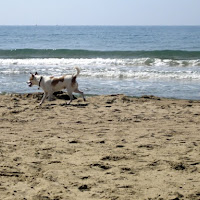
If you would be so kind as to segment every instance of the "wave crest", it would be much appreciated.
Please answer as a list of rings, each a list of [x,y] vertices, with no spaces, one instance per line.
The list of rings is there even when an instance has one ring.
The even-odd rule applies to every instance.
[[[179,60],[186,59],[184,60],[199,59],[200,57],[200,51],[191,51],[171,50],[167,50],[139,51],[97,51],[73,49],[16,49],[12,50],[8,49],[9,50],[0,50],[0,58],[24,59],[25,58],[127,58],[153,58],[166,59]]]
[[[200,61],[199,59],[195,60],[180,60],[164,59],[146,58],[126,59],[115,59],[105,58],[107,59],[99,58],[94,58],[90,59],[80,58],[81,59],[75,58],[64,58],[60,59],[56,58],[33,58],[29,59],[0,59],[0,66],[12,66],[10,65],[19,66],[72,66],[76,65],[83,66],[108,66],[106,67],[113,66],[164,66],[176,66],[180,67],[195,66],[200,66]]]

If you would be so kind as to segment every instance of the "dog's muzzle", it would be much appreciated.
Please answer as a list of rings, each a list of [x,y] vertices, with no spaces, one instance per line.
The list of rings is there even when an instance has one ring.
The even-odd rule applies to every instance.
[[[31,82],[27,82],[28,86],[31,87],[32,87],[32,83]]]

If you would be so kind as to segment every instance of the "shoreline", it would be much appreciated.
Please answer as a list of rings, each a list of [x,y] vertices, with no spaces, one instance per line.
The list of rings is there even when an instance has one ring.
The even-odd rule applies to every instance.
[[[157,96],[149,94],[145,95],[146,94],[139,96],[132,96],[121,93],[117,94],[89,94],[85,94],[84,93],[85,97],[90,97],[107,96],[116,96],[121,95],[125,96],[129,98],[138,99],[143,99],[141,98],[148,99],[156,99],[160,100],[162,99],[175,100],[179,100],[195,102],[200,102],[200,99],[187,99],[183,98],[167,97]],[[28,96],[36,96],[38,95],[40,96],[44,93],[42,92],[38,92],[16,93],[10,93],[4,92],[6,93],[0,93],[0,96],[8,95],[9,96]],[[61,95],[60,96],[67,96],[67,92],[61,91],[57,93]],[[75,96],[75,100],[81,96],[75,93],[74,98]],[[57,96],[55,94],[56,98],[57,100]],[[68,100],[68,98],[65,99]],[[47,99],[46,101],[48,101]]]
[[[122,94],[114,95],[102,95],[86,97],[86,103],[80,98],[73,100],[71,105],[66,105],[65,94],[60,94],[59,98],[54,101],[45,101],[42,106],[38,106],[42,93],[33,93],[29,94],[22,94],[0,95],[0,132],[0,191],[2,199],[112,199],[199,199],[200,193],[199,173],[200,169],[199,154],[200,138],[199,134],[200,112],[200,101],[193,100],[169,99],[151,96],[137,97],[128,97]]]

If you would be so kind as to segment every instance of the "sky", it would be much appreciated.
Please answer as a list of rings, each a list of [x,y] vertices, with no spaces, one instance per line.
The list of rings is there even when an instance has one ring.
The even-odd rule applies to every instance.
[[[200,25],[200,0],[0,0],[0,25],[72,25]]]

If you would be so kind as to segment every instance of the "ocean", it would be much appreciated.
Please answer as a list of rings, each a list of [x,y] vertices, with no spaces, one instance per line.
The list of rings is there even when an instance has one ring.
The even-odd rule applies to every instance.
[[[37,72],[42,75],[53,75],[57,76],[65,74],[71,74],[75,73],[74,66],[80,67],[81,71],[78,81],[80,90],[84,91],[86,95],[121,94],[138,97],[145,95],[152,95],[169,98],[188,99],[200,100],[200,26],[0,26],[0,93],[27,93],[38,92],[37,87],[29,88],[26,83],[31,72]]]

